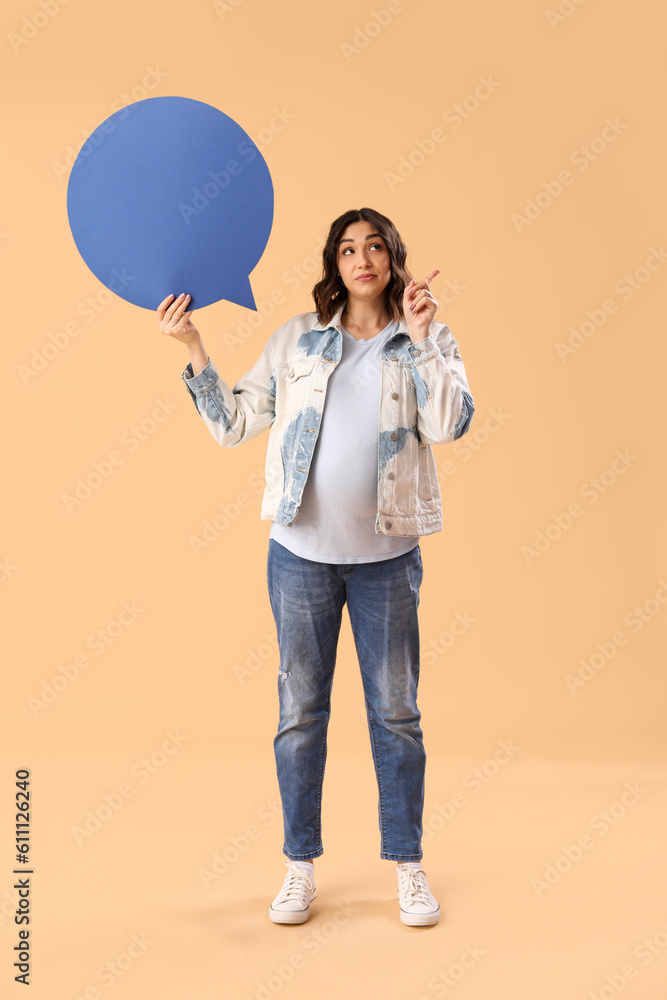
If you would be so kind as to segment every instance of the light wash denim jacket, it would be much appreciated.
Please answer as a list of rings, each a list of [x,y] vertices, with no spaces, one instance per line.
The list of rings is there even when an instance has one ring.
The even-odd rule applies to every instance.
[[[190,362],[180,375],[209,431],[221,446],[234,447],[270,427],[260,519],[289,525],[297,517],[322,418],[328,378],[342,357],[341,317],[345,302],[328,324],[318,323],[316,311],[294,316],[272,333],[254,367],[240,378],[232,389],[221,379],[211,359],[195,377]],[[431,446],[456,440],[468,430],[475,410],[458,344],[447,325],[432,321],[427,338],[415,344],[411,341],[405,320],[400,321],[397,332],[382,349],[378,449],[376,533],[395,535],[423,535],[442,530],[442,503],[437,471]]]

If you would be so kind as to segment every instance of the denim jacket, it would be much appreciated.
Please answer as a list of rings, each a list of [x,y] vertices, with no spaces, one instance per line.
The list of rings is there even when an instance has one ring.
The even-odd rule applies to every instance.
[[[342,357],[341,317],[345,302],[328,324],[318,323],[316,311],[294,316],[273,332],[253,368],[241,377],[232,389],[221,379],[211,359],[195,377],[190,362],[180,374],[196,408],[214,438],[221,446],[234,447],[270,427],[260,519],[289,525],[297,518],[324,410],[328,378]],[[475,410],[458,344],[447,325],[432,320],[428,336],[417,344],[411,341],[405,320],[400,320],[397,333],[383,346],[381,360],[381,402],[379,407],[376,533],[399,535],[423,535],[442,530],[442,501],[432,446],[456,440],[468,430]]]

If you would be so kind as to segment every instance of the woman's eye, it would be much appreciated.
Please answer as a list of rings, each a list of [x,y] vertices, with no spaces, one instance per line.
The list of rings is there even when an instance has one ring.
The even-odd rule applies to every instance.
[[[382,250],[382,245],[378,243],[375,243],[370,245],[369,249],[376,247]],[[352,247],[343,248],[342,255],[347,255],[348,251],[353,251]]]

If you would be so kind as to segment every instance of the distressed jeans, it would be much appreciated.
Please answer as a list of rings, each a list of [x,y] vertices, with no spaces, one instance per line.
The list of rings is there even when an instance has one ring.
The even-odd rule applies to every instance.
[[[309,860],[322,855],[321,806],[332,685],[343,606],[347,604],[361,674],[379,797],[380,858],[410,862],[423,858],[421,846],[426,757],[416,700],[420,665],[417,609],[423,569],[419,544],[406,553],[384,560],[351,564],[322,563],[297,556],[270,537],[267,567],[269,595],[279,643],[279,724],[274,747],[284,824],[283,852],[291,860]]]

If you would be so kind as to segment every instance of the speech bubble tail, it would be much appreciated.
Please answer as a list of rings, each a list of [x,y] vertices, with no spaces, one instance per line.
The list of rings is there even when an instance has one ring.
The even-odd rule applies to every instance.
[[[257,310],[257,308],[248,275],[234,280],[232,284],[233,291],[225,292],[224,298],[231,302],[244,306],[250,309]]]

